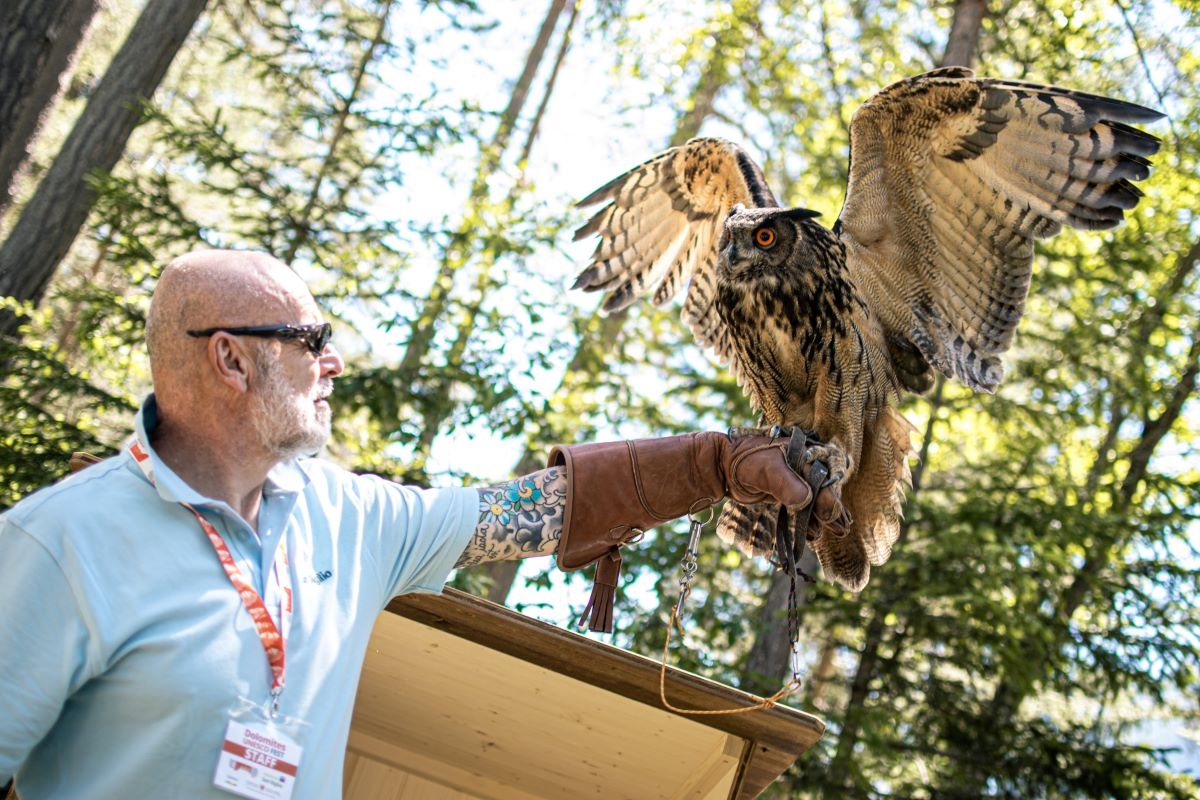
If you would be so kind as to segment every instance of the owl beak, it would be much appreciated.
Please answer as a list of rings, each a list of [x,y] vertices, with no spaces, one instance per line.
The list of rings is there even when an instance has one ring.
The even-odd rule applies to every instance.
[[[741,276],[751,264],[736,243],[731,242],[720,252],[716,267],[719,277],[728,280],[734,280]]]
[[[728,276],[732,276],[734,271],[733,266],[739,259],[738,249],[731,237],[726,237],[726,241],[725,246],[719,251],[718,270]]]

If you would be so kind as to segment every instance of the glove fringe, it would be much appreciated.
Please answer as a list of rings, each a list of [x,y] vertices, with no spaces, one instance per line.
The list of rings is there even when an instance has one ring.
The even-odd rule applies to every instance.
[[[611,633],[613,629],[613,619],[616,589],[618,582],[622,559],[619,550],[615,549],[600,559],[597,563],[592,592],[578,623],[582,628],[586,621],[588,630],[595,632]]]

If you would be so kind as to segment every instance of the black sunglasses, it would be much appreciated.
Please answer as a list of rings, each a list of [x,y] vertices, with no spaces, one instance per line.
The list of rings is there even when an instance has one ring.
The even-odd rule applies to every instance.
[[[207,337],[220,332],[236,335],[243,335],[274,338],[286,341],[301,341],[311,353],[317,356],[322,355],[332,336],[332,325],[328,322],[307,325],[291,324],[282,324],[242,327],[217,327],[187,331],[188,335],[199,338]]]

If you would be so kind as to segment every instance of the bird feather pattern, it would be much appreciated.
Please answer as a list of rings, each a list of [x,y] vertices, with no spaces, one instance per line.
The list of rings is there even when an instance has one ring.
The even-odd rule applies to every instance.
[[[897,82],[868,99],[854,114],[850,128],[850,170],[844,205],[832,231],[816,222],[812,211],[780,208],[760,169],[741,147],[722,139],[700,138],[658,154],[584,197],[580,206],[603,205],[575,235],[600,237],[595,252],[574,287],[604,293],[603,312],[619,311],[647,294],[661,306],[687,287],[680,314],[698,342],[729,368],[766,424],[814,429],[822,443],[808,452],[829,466],[843,514],[806,532],[826,576],[857,592],[867,583],[871,567],[885,563],[899,535],[903,499],[911,483],[912,426],[895,407],[905,392],[927,392],[937,371],[978,391],[993,392],[1004,377],[1001,356],[1011,345],[1030,288],[1035,240],[1055,235],[1065,226],[1094,231],[1113,228],[1143,197],[1133,182],[1146,179],[1160,140],[1133,125],[1153,122],[1164,115],[1132,103],[1048,85],[977,77],[967,68],[946,68]],[[767,555],[774,549],[778,507],[725,505],[717,533],[750,554]]]

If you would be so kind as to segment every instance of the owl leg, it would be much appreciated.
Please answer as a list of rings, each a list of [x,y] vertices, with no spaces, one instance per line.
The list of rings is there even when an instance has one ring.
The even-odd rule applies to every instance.
[[[804,457],[804,463],[809,465],[819,461],[826,466],[829,474],[826,485],[831,486],[842,483],[852,470],[853,463],[851,457],[839,445],[831,443],[826,445],[817,445],[809,448]]]
[[[852,521],[849,513],[841,499],[842,490],[846,483],[854,473],[858,451],[852,448],[846,437],[840,434],[836,434],[825,441],[815,443],[806,450],[802,462],[805,467],[819,462],[824,466],[828,476],[825,480],[822,493],[837,501],[830,506],[819,510],[818,517],[823,526],[829,526],[835,529],[847,529]],[[821,426],[818,420],[818,431]]]

